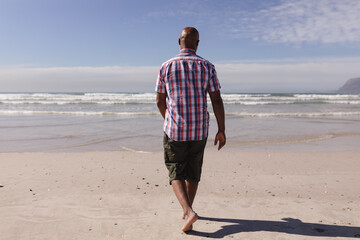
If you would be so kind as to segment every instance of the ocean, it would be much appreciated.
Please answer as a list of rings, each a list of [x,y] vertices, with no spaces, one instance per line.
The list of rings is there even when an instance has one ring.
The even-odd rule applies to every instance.
[[[90,151],[124,151],[154,152],[162,150],[163,122],[155,103],[156,94],[152,93],[0,93],[0,152],[67,152]],[[227,144],[225,149],[236,149],[250,151],[312,151],[335,150],[360,150],[360,95],[330,94],[226,94],[222,94],[226,115],[226,122]],[[212,148],[212,144],[217,128],[215,117],[212,113],[210,99],[208,99],[208,109],[211,115],[210,128],[207,148]]]

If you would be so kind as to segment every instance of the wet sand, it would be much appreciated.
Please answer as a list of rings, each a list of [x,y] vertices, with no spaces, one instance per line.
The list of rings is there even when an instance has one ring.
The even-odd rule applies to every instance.
[[[163,162],[162,152],[148,153],[140,153],[127,151],[111,152],[46,153],[0,153],[0,240],[43,239],[183,239],[200,239],[213,238],[236,239],[320,239],[353,239],[360,238],[360,170],[359,151],[283,152],[252,152],[223,150],[219,152],[207,148],[202,177],[193,209],[200,215],[192,230],[187,235],[180,230],[184,223],[181,217],[182,211],[168,183],[167,172]]]

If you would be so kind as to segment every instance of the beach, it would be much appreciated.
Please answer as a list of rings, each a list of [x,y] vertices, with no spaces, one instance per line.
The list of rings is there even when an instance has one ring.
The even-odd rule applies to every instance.
[[[206,149],[202,177],[194,205],[199,217],[192,230],[186,234],[180,230],[183,224],[181,208],[168,183],[167,171],[163,162],[162,141],[162,119],[155,110],[153,94],[112,94],[3,94],[0,106],[0,240],[45,239],[203,239],[211,238],[240,239],[353,239],[360,238],[360,161],[360,122],[359,95],[252,95],[246,94],[226,95],[225,104],[228,142],[220,152],[213,145],[216,123],[211,113],[210,131]]]
[[[0,0],[0,240],[193,240],[216,239],[257,240],[341,240],[360,239],[360,0],[294,0],[182,1],[62,0]]]
[[[360,193],[358,189],[360,174],[359,151],[283,152],[230,151],[225,149],[219,152],[208,147],[205,158],[202,178],[194,206],[200,218],[194,225],[194,229],[187,234],[181,232],[183,221],[181,217],[182,211],[168,183],[166,170],[163,164],[162,153],[143,153],[127,151],[84,152],[70,153],[1,153],[0,186],[0,226],[0,240],[39,239],[200,239],[213,238],[236,239],[320,239],[347,239],[360,237]]]

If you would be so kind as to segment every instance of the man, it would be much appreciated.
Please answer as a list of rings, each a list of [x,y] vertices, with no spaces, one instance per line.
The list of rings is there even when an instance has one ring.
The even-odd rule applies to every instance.
[[[164,120],[164,153],[165,163],[169,171],[169,180],[175,194],[183,210],[183,218],[185,221],[182,231],[186,232],[192,229],[192,225],[198,218],[192,207],[200,179],[204,150],[208,136],[209,120],[209,114],[207,111],[207,93],[209,93],[216,118],[217,119],[218,131],[215,137],[214,146],[219,142],[218,151],[226,144],[224,107],[220,93],[220,86],[214,66],[206,60],[196,55],[196,51],[199,43],[199,33],[194,27],[187,27],[182,30],[179,40],[180,54],[164,63],[161,67],[158,76],[155,89],[157,93],[157,106]]]

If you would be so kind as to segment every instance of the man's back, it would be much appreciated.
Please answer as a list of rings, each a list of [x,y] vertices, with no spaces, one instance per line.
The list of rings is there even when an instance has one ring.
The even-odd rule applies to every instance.
[[[158,77],[156,87],[157,92],[167,94],[167,107],[165,115],[164,130],[167,135],[172,139],[178,141],[187,141],[202,140],[208,137],[208,132],[209,116],[207,110],[207,92],[219,91],[220,87],[213,64],[202,58],[196,55],[195,50],[186,48],[181,50],[177,56],[167,61],[161,66]]]

